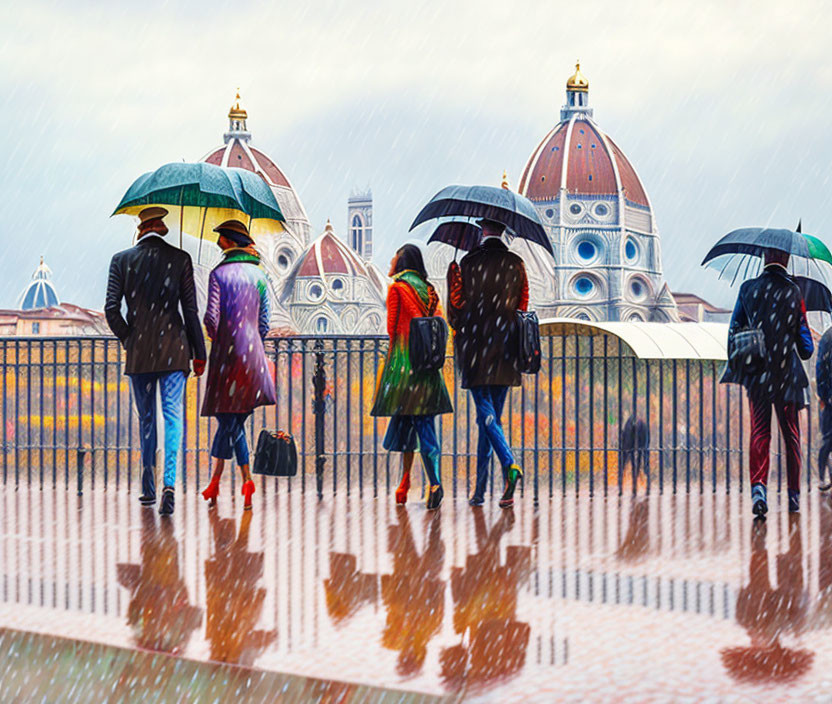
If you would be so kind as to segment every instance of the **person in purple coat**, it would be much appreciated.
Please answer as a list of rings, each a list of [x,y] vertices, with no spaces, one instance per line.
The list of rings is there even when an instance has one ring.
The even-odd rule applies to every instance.
[[[244,508],[251,509],[251,497],[255,490],[249,467],[249,453],[244,431],[245,421],[256,407],[275,404],[275,387],[268,366],[263,342],[269,330],[269,305],[266,274],[260,265],[260,259],[245,225],[237,220],[228,220],[214,229],[219,235],[218,244],[224,251],[222,261],[211,271],[208,288],[208,299],[204,322],[207,334],[212,341],[202,415],[216,417],[218,424],[211,451],[215,464],[211,482],[201,494],[213,507],[219,492],[219,484],[225,462],[235,455],[243,477],[242,493],[245,499]]]

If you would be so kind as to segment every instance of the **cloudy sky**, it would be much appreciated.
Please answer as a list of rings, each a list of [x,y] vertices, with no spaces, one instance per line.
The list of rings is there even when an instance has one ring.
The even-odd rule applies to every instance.
[[[235,88],[240,87],[255,145],[273,157],[294,183],[318,233],[329,217],[341,235],[346,225],[346,198],[353,187],[373,187],[377,262],[386,262],[422,203],[446,183],[498,183],[504,168],[515,187],[530,152],[557,120],[566,81],[578,57],[590,82],[590,101],[597,121],[621,146],[639,172],[651,198],[662,235],[665,273],[673,291],[693,291],[722,304],[730,303],[732,291],[697,265],[711,242],[733,227],[757,224],[792,226],[802,217],[805,229],[832,243],[832,137],[828,126],[832,97],[832,66],[827,43],[832,13],[824,1],[636,2],[434,2],[253,2],[44,2],[29,0],[0,8],[0,79],[5,119],[0,135],[3,257],[0,263],[0,307],[12,307],[43,253],[63,300],[101,309],[109,256],[130,244],[133,220],[108,216],[135,176],[172,160],[195,161],[220,144]]]

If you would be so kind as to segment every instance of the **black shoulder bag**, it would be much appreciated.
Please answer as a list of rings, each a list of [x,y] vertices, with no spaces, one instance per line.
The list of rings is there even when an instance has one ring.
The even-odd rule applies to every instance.
[[[739,329],[729,335],[728,346],[728,364],[734,373],[744,378],[761,374],[765,369],[766,356],[765,339],[763,330],[753,325],[751,318],[746,309],[746,316],[749,321],[749,327]],[[740,298],[740,304],[745,308],[744,302]]]
[[[443,318],[432,314],[423,303],[416,292],[417,297],[425,310],[426,317],[411,318],[409,332],[409,356],[412,370],[416,372],[439,371],[444,365],[448,334],[447,326]]]
[[[259,435],[252,472],[258,474],[269,476],[295,476],[297,472],[298,461],[296,445],[292,436],[281,431],[275,432],[263,429]]]

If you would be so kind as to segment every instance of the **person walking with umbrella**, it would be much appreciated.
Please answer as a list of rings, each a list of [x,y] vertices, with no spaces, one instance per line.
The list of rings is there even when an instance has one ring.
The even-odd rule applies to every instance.
[[[160,389],[165,428],[165,462],[163,495],[159,511],[161,515],[171,515],[174,509],[174,490],[178,459],[183,433],[183,396],[192,358],[194,375],[200,376],[205,369],[206,350],[198,315],[192,260],[188,253],[166,243],[163,238],[169,231],[163,220],[168,211],[160,206],[141,210],[137,245],[112,256],[106,293],[105,314],[109,326],[126,350],[125,374],[130,377],[139,418],[142,467],[142,505],[151,506],[156,502],[155,466],[157,445],[156,428],[156,387]],[[126,302],[126,318],[122,313],[122,300]]]
[[[827,466],[832,447],[832,325],[824,333],[818,344],[816,366],[816,378],[817,392],[820,408],[820,428],[822,436],[822,442],[818,457],[818,466],[819,478],[822,482],[818,489],[822,491],[828,491],[832,486],[832,472],[829,473],[828,478],[824,480],[827,475]]]
[[[475,404],[478,429],[476,488],[469,502],[473,506],[483,505],[492,451],[496,452],[502,468],[505,487],[499,506],[506,508],[512,506],[516,484],[522,477],[522,470],[516,462],[502,428],[501,417],[509,387],[520,385],[521,375],[516,366],[516,356],[512,352],[516,347],[516,313],[527,309],[529,296],[527,275],[522,259],[510,251],[502,240],[505,224],[491,219],[482,219],[478,221],[482,231],[482,241],[462,259],[461,264],[451,263],[449,271],[449,323],[456,332],[455,345],[458,366],[462,377],[462,387],[469,389]]]
[[[811,358],[814,347],[806,316],[806,309],[800,289],[787,272],[790,257],[788,249],[770,246],[763,248],[764,269],[760,275],[742,283],[729,328],[729,363],[720,382],[741,384],[746,388],[751,412],[751,427],[749,443],[750,478],[752,490],[752,511],[757,516],[764,516],[768,510],[766,489],[769,471],[772,407],[776,414],[786,449],[788,481],[788,505],[790,513],[799,511],[799,480],[801,464],[799,411],[806,406],[806,392],[809,382],[801,361]],[[745,349],[741,348],[743,336],[752,343]]]
[[[216,501],[225,462],[235,455],[243,478],[244,509],[251,509],[251,497],[255,490],[249,467],[249,453],[244,431],[245,421],[256,407],[275,404],[275,387],[268,369],[263,341],[269,330],[269,305],[266,274],[260,265],[260,257],[245,225],[237,220],[229,220],[214,228],[224,256],[209,276],[207,309],[204,318],[205,327],[212,344],[202,416],[215,416],[219,424],[210,451],[216,463],[211,480],[201,494],[212,506]]]
[[[385,450],[403,453],[404,469],[402,481],[396,492],[396,503],[405,504],[410,484],[410,474],[416,450],[420,450],[430,486],[427,502],[427,509],[438,509],[443,497],[439,466],[441,450],[435,431],[435,416],[453,411],[449,395],[440,370],[414,371],[410,360],[409,343],[413,318],[441,316],[442,312],[437,293],[429,281],[421,251],[415,244],[405,244],[394,254],[389,274],[393,279],[387,298],[387,324],[390,341],[388,353],[379,381],[371,416],[390,416],[390,420],[383,444]]]

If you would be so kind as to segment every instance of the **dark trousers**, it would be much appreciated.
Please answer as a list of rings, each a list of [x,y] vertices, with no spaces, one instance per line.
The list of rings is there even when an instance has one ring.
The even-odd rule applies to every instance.
[[[822,437],[822,443],[819,451],[818,460],[818,471],[820,480],[823,480],[826,474],[827,465],[830,453],[832,453],[832,409],[827,403],[820,412],[820,426]]]
[[[218,424],[212,445],[211,456],[229,461],[236,453],[237,462],[241,466],[249,464],[249,454],[247,442],[245,436],[244,425],[250,413],[218,413],[216,417]]]
[[[794,404],[783,404],[766,401],[759,401],[749,397],[749,402],[751,413],[751,427],[749,443],[750,480],[752,484],[760,483],[767,486],[770,462],[772,407],[775,411],[785,447],[789,490],[799,491],[799,482],[801,463],[800,432],[798,410]]]

